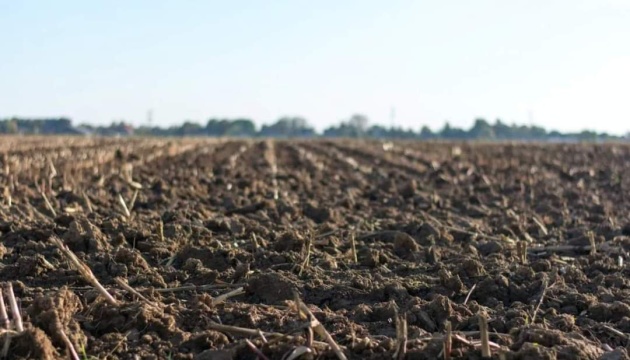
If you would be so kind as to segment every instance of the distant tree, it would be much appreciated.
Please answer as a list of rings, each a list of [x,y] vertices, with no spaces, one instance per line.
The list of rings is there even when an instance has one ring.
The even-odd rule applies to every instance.
[[[7,123],[6,125],[7,133],[12,134],[17,134],[19,130],[17,120],[15,119],[10,119]]]
[[[447,121],[444,125],[441,131],[439,132],[440,136],[444,137],[448,137],[451,136],[453,130],[452,130],[449,122]]]
[[[449,122],[446,122],[443,128],[439,133],[439,137],[446,139],[464,139],[468,138],[468,133],[462,129],[458,128],[451,127]]]
[[[495,133],[492,127],[486,120],[482,118],[477,118],[473,126],[470,130],[467,137],[475,139],[491,139],[495,137]]]
[[[63,134],[72,133],[73,129],[71,120],[67,118],[61,118],[57,119],[46,119],[40,120],[35,122],[35,128],[33,129],[36,133],[38,131],[44,134]]]
[[[356,128],[349,126],[346,122],[342,122],[336,127],[332,126],[324,130],[323,137],[358,137],[359,135]]]
[[[256,129],[254,124],[252,120],[248,119],[236,119],[231,122],[228,127],[225,135],[232,136],[242,137],[247,136],[256,136]]]
[[[543,139],[547,137],[547,132],[544,128],[536,126],[532,126],[530,131],[531,135],[534,139]]]
[[[301,117],[282,117],[273,124],[269,125],[263,125],[260,134],[261,136],[276,137],[307,137],[316,135],[314,129],[308,124],[307,120]]]
[[[505,124],[499,119],[497,119],[494,126],[493,127],[493,131],[495,135],[496,138],[501,139],[510,139],[513,135],[511,127]]]
[[[189,121],[185,121],[180,128],[178,132],[178,135],[183,136],[196,136],[203,135],[203,129],[201,125],[195,122]]]
[[[97,134],[109,136],[127,136],[135,134],[145,136],[260,136],[282,137],[317,136],[316,132],[303,117],[287,116],[279,119],[273,124],[263,126],[258,132],[252,120],[243,118],[233,119],[211,119],[203,126],[192,121],[185,121],[182,125],[165,128],[157,127],[141,127],[136,129],[122,120],[115,121],[109,126],[96,126],[82,125],[75,128],[69,118],[51,118],[33,119],[16,117],[0,119],[0,133],[47,134]],[[557,131],[548,132],[540,126],[508,125],[498,118],[492,126],[483,118],[475,119],[474,125],[468,130],[453,127],[447,122],[439,132],[434,132],[426,126],[422,127],[419,133],[398,127],[387,127],[380,125],[369,126],[369,122],[366,116],[354,113],[350,118],[324,130],[323,137],[359,137],[405,139],[427,139],[438,138],[464,140],[471,139],[493,139],[575,141],[604,141],[612,139],[623,139],[623,137],[586,130],[579,133],[561,133]]]
[[[337,127],[333,126],[326,128],[323,135],[326,137],[353,137],[353,138],[365,136],[367,132],[368,128],[369,121],[367,117],[363,115],[359,114],[354,114],[346,121],[342,121]]]
[[[435,137],[436,136],[433,132],[429,127],[425,125],[421,129],[419,136],[420,139],[431,139]]]
[[[207,123],[205,129],[205,133],[210,136],[234,136],[238,137],[249,136],[256,136],[256,130],[255,125],[251,119],[238,118],[233,120],[225,119],[210,119]]]
[[[549,132],[549,137],[554,138],[560,138],[564,136],[564,134],[563,134],[558,131],[554,131],[556,130]]]
[[[366,135],[371,138],[386,138],[390,137],[390,130],[392,129],[388,129],[383,126],[377,125],[372,125],[367,131]]]
[[[231,121],[227,119],[216,119],[214,120],[210,120],[206,127],[206,129],[210,135],[217,136],[225,136],[228,132],[231,125]]]
[[[592,131],[589,131],[585,130],[577,134],[577,139],[581,141],[596,141],[598,138],[598,134]]]
[[[227,120],[211,119],[207,122],[206,127],[206,133],[211,136],[223,136],[226,134],[229,127],[229,121]]]
[[[366,131],[369,123],[369,119],[364,115],[360,114],[355,114],[350,117],[350,118],[347,123],[349,127],[351,127],[355,129],[358,134],[364,134]]]

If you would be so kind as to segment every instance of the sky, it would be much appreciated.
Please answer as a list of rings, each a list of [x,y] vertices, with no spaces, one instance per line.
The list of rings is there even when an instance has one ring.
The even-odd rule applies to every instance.
[[[204,124],[210,117],[248,117],[260,124],[270,123],[282,116],[303,116],[319,130],[361,112],[374,124],[393,125],[419,130],[424,124],[437,131],[445,124],[468,128],[479,116],[493,123],[497,117],[508,123],[534,124],[562,131],[597,130],[621,135],[630,130],[630,0],[450,0],[440,1],[384,0],[305,1],[301,0],[169,1],[152,0],[118,1],[29,1],[0,0],[0,117],[71,117],[75,123],[105,124],[122,119],[136,125],[147,124],[147,111],[152,110],[152,125],[168,126],[191,120]]]

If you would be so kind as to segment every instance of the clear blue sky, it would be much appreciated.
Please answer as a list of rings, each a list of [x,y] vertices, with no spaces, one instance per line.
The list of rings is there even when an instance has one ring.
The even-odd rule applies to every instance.
[[[390,107],[395,107],[395,124],[416,129],[426,124],[437,130],[448,120],[452,125],[469,127],[476,116],[527,124],[531,122],[563,131],[589,129],[619,133],[630,131],[630,0],[538,0],[414,1],[410,0],[312,1],[291,0],[265,1],[25,1],[0,0],[0,116],[69,116],[76,122],[105,123],[122,118],[137,125],[145,122],[147,109],[154,109],[154,124],[167,125],[190,119],[204,123],[209,117],[249,117],[266,124],[284,115],[302,115],[319,129],[359,112],[368,116],[373,123],[390,124]]]

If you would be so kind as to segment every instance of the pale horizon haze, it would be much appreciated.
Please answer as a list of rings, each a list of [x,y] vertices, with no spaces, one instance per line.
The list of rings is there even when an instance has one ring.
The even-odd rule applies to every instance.
[[[271,123],[283,116],[303,116],[319,130],[359,113],[366,115],[372,124],[394,125],[419,130],[424,124],[437,131],[447,121],[453,126],[469,128],[477,116],[492,122],[499,118],[508,123],[542,126],[549,130],[578,131],[586,129],[623,135],[630,130],[630,1],[614,0],[499,1],[495,0],[427,2],[398,0],[328,1],[16,1],[0,0],[0,117],[71,117],[74,123],[106,124],[121,119],[136,125],[147,125],[147,111],[153,111],[153,125],[168,126],[190,120],[205,124],[209,118],[251,117],[258,124]]]

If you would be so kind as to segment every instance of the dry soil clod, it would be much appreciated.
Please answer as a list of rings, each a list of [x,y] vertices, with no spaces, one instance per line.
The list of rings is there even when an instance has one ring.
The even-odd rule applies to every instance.
[[[0,166],[0,284],[12,281],[25,330],[18,333],[6,290],[0,291],[0,345],[7,340],[9,358],[74,358],[72,344],[80,357],[88,351],[92,358],[171,358],[232,360],[257,357],[256,349],[270,359],[299,360],[338,357],[337,348],[350,359],[392,359],[481,358],[482,347],[501,359],[620,359],[627,358],[630,300],[622,294],[628,286],[626,261],[630,247],[629,200],[620,195],[629,185],[630,144],[460,143],[462,156],[451,156],[452,143],[392,141],[393,147],[370,141],[277,139],[272,145],[261,139],[155,139],[140,137],[48,138],[3,136],[0,142],[0,154],[7,153]],[[391,302],[402,304],[408,322],[407,347],[402,324]],[[461,331],[477,327],[479,313],[487,314],[489,332]],[[59,237],[83,265],[58,246],[47,242],[51,236]],[[306,304],[318,321],[304,311],[300,302]],[[41,191],[57,213],[53,217]],[[60,289],[71,284],[73,296]],[[118,193],[122,195],[129,214],[119,202]],[[296,288],[302,299],[292,299]]]

